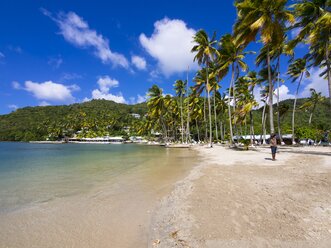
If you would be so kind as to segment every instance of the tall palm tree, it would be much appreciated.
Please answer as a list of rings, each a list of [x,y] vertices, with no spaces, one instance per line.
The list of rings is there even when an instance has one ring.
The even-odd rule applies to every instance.
[[[250,93],[251,97],[251,99],[254,99],[254,90],[257,85],[261,84],[261,80],[258,77],[256,72],[255,71],[251,71],[243,78],[247,81],[249,89],[248,89]],[[254,139],[255,141],[254,123],[252,109],[249,113],[250,117],[250,128],[251,142],[253,143]]]
[[[209,116],[210,146],[212,146],[212,129],[211,114],[210,93],[211,88],[209,84],[209,79],[208,72],[209,64],[214,58],[214,54],[218,54],[218,50],[214,47],[217,41],[215,38],[216,38],[216,32],[210,40],[207,34],[204,30],[200,30],[194,35],[193,39],[196,44],[192,49],[191,52],[196,52],[195,58],[193,59],[198,61],[199,65],[205,65],[206,67],[207,72],[206,79],[206,84],[209,112]]]
[[[269,108],[270,132],[274,134],[273,111],[273,85],[271,73],[270,58],[270,50],[274,47],[283,42],[283,39],[286,28],[287,22],[294,23],[295,20],[293,15],[286,8],[287,0],[242,0],[235,2],[238,12],[238,18],[235,24],[235,36],[241,43],[247,44],[255,39],[259,32],[261,39],[267,50],[267,65],[268,71],[269,93]]]
[[[307,69],[306,64],[306,59],[296,59],[294,62],[289,65],[289,68],[287,74],[292,78],[292,82],[294,82],[298,80],[299,79],[296,91],[294,103],[293,107],[292,122],[292,144],[295,144],[294,128],[295,122],[295,114],[297,98],[299,89],[303,76],[309,77],[310,75]]]
[[[239,75],[239,70],[246,71],[248,68],[247,64],[243,60],[246,54],[251,52],[244,52],[244,46],[236,41],[234,37],[229,34],[225,34],[227,35],[222,36],[220,40],[220,45],[218,61],[220,65],[218,74],[223,77],[228,71],[231,66],[231,79],[229,89],[228,112],[229,118],[230,140],[231,145],[234,142],[233,135],[231,107],[231,99],[234,105],[233,107],[235,111],[235,91],[234,87],[235,77],[235,73],[237,72],[237,78]],[[232,99],[230,98],[232,94]]]
[[[296,28],[300,30],[297,36],[289,43],[292,48],[302,41],[310,44],[309,53],[307,57],[312,66],[319,66],[327,69],[321,75],[326,75],[328,82],[330,105],[331,108],[331,71],[330,60],[331,62],[330,54],[331,46],[330,48],[331,40],[331,14],[330,12],[331,4],[330,0],[299,0],[297,3],[291,6],[294,10],[296,21],[292,28]]]
[[[178,98],[179,96],[180,104],[180,110],[181,128],[181,141],[183,144],[184,140],[184,130],[183,113],[183,96],[185,95],[186,91],[186,86],[187,82],[185,81],[180,80],[176,80],[175,85],[174,83],[175,91]]]

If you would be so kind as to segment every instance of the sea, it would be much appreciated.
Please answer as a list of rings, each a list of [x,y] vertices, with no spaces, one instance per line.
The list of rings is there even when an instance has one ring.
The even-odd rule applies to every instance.
[[[171,192],[175,186],[176,182],[184,178],[198,161],[193,151],[186,149],[172,149],[163,147],[131,144],[39,144],[12,142],[0,142],[0,247],[142,247],[148,247],[150,223],[155,209],[162,198]]]

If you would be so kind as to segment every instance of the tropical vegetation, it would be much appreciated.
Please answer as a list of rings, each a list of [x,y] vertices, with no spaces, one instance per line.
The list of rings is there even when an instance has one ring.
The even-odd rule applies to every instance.
[[[162,140],[185,142],[197,141],[208,143],[228,142],[232,144],[240,141],[243,135],[249,136],[250,144],[258,140],[262,143],[266,143],[266,133],[277,133],[282,143],[284,134],[291,134],[293,144],[300,138],[318,139],[326,131],[331,129],[331,67],[330,63],[331,33],[331,0],[297,0],[291,6],[288,0],[236,0],[234,4],[237,10],[237,18],[234,24],[232,34],[224,34],[218,40],[216,31],[210,38],[205,30],[200,30],[193,36],[192,53],[199,66],[192,80],[179,79],[170,83],[174,86],[175,96],[165,95],[162,88],[155,84],[149,89],[147,102],[139,105],[117,105],[113,102],[99,100],[66,106],[40,107],[19,109],[9,115],[0,116],[0,140],[16,140],[57,139],[61,137],[77,135],[87,137],[116,134],[153,136],[157,133]],[[322,97],[322,93],[310,88],[311,96],[305,99],[298,98],[303,78],[308,77],[310,69],[320,69],[320,77],[325,78],[329,88],[328,97]],[[280,85],[291,81],[297,85],[294,99],[280,101]],[[246,61],[248,56],[255,57],[255,68],[249,68]],[[296,54],[298,46],[306,46],[307,54]],[[252,43],[258,44],[260,51],[248,51]],[[297,33],[295,38],[288,34]],[[134,114],[139,114],[140,118],[136,118]],[[247,144],[247,138],[243,143]]]

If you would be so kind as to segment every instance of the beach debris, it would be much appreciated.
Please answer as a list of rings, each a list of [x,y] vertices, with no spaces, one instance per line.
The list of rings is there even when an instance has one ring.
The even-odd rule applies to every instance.
[[[153,241],[153,247],[155,247],[159,244],[160,244],[161,241],[158,239],[157,239]]]
[[[171,236],[173,239],[177,239],[178,234],[179,230],[175,231],[171,233]]]

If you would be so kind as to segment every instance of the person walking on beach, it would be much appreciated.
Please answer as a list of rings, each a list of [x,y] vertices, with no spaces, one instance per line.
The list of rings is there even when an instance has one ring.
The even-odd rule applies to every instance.
[[[275,159],[277,148],[277,143],[276,134],[271,134],[270,143],[271,150],[272,156],[272,160],[275,161]]]

